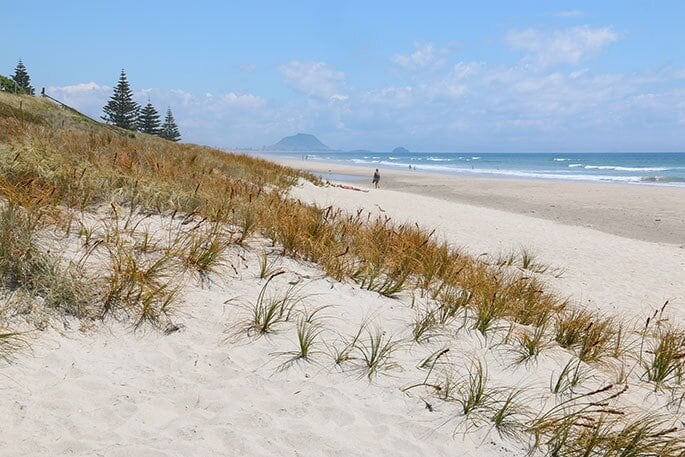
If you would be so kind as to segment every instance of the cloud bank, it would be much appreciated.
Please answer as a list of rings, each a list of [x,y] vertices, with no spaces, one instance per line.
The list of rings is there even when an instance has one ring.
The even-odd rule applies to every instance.
[[[601,72],[601,61],[623,37],[611,27],[577,26],[552,30],[531,28],[509,31],[499,39],[507,58],[490,63],[485,59],[466,59],[444,43],[416,42],[408,49],[399,49],[387,55],[382,65],[389,76],[374,86],[357,87],[349,81],[364,80],[364,75],[350,74],[331,61],[291,59],[273,68],[252,66],[253,72],[269,72],[281,80],[281,96],[268,96],[231,90],[218,94],[152,88],[136,90],[136,99],[143,104],[149,98],[161,113],[171,106],[184,136],[184,140],[224,147],[262,146],[299,131],[312,132],[330,146],[349,149],[389,150],[398,145],[425,151],[541,151],[677,150],[685,143],[685,69],[666,67],[629,73]],[[111,87],[92,82],[48,88],[48,93],[96,117],[111,94]],[[577,12],[556,13],[565,17],[581,17]]]

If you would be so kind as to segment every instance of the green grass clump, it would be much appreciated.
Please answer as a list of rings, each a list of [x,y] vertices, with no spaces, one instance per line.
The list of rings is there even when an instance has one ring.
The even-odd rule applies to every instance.
[[[524,329],[518,332],[514,337],[515,351],[517,354],[516,363],[524,363],[536,360],[542,351],[550,347],[551,343],[550,339],[544,326],[534,327],[531,329]]]
[[[250,313],[250,318],[243,327],[250,336],[254,331],[259,335],[271,333],[275,331],[276,325],[290,320],[295,314],[295,306],[302,301],[305,297],[300,294],[300,289],[296,286],[290,286],[283,294],[268,294],[267,290],[272,280],[282,273],[278,273],[270,276],[261,289],[254,304],[246,305]]]
[[[616,352],[611,344],[619,334],[614,318],[601,316],[597,313],[582,309],[573,309],[568,312],[563,312],[557,316],[555,328],[555,339],[562,347],[576,350],[579,359],[585,361],[597,361]]]
[[[132,318],[135,326],[138,327],[144,323],[161,324],[168,324],[171,311],[177,300],[179,289],[171,284],[174,272],[173,265],[174,259],[168,253],[149,258],[137,256],[127,244],[122,241],[113,246],[109,247],[109,272],[105,278],[105,291],[102,300],[102,316],[110,314],[116,317],[126,316]]]
[[[453,399],[460,404],[462,414],[467,415],[471,414],[479,410],[489,410],[494,402],[494,393],[488,385],[488,378],[487,369],[479,359],[468,369],[468,374],[464,380],[458,384],[457,390],[457,394]]]
[[[4,327],[0,327],[0,359],[9,359],[12,353],[19,349],[24,343],[23,337],[21,332],[14,331],[8,328]]]
[[[392,359],[392,355],[397,349],[399,343],[391,337],[386,335],[379,327],[373,331],[367,331],[365,339],[357,339],[356,348],[362,362],[362,369],[370,381],[381,372],[399,367]]]
[[[644,370],[644,378],[649,381],[654,383],[658,387],[662,387],[667,384],[677,385],[682,383],[685,372],[685,332],[668,324],[661,324],[656,326],[647,344],[648,348],[641,355],[641,363]]]
[[[77,317],[82,318],[95,316],[92,306],[94,299],[93,287],[89,283],[81,266],[73,263],[63,266],[57,257],[41,250],[37,242],[37,231],[39,227],[39,217],[10,202],[0,208],[0,283],[2,288],[9,291],[22,290],[33,296],[40,297],[44,307]]]

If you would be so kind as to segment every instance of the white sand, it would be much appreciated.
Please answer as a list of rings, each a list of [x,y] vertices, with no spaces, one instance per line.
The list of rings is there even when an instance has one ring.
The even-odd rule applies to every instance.
[[[12,456],[206,456],[210,455],[289,456],[342,456],[395,455],[407,456],[496,455],[500,447],[489,443],[502,441],[495,435],[482,444],[485,434],[454,438],[457,422],[446,422],[450,411],[436,404],[436,412],[429,413],[421,399],[403,394],[398,388],[421,380],[425,374],[414,367],[429,349],[404,346],[393,360],[401,366],[369,382],[353,363],[337,369],[325,352],[324,341],[340,346],[339,335],[352,336],[365,317],[397,337],[406,337],[411,313],[407,306],[357,287],[329,281],[315,268],[284,259],[278,265],[292,272],[277,278],[273,291],[286,289],[289,282],[302,281],[307,309],[333,305],[323,323],[325,332],[311,363],[301,361],[282,371],[282,367],[292,357],[275,353],[296,349],[294,323],[281,324],[279,333],[257,339],[231,337],[243,315],[240,306],[223,304],[226,299],[238,296],[241,303],[253,303],[264,281],[257,278],[258,262],[255,253],[243,252],[249,264],[236,264],[241,276],[218,279],[208,290],[189,284],[183,292],[187,299],[180,316],[185,328],[167,337],[151,330],[135,333],[110,321],[89,332],[48,330],[31,338],[31,349],[17,354],[14,362],[0,370],[0,410],[4,411],[0,449]],[[517,443],[504,443],[508,449]]]
[[[685,317],[685,249],[675,245],[624,238],[584,227],[565,225],[556,222],[504,211],[390,190],[374,189],[368,192],[360,192],[329,186],[323,191],[310,184],[293,191],[294,197],[323,206],[335,205],[351,211],[362,207],[391,217],[398,222],[418,223],[429,230],[435,228],[440,236],[457,246],[462,246],[475,255],[486,253],[496,257],[499,253],[524,248],[533,253],[544,263],[563,270],[562,278],[545,275],[548,283],[573,301],[629,317],[637,316],[645,317],[669,299],[670,309],[683,321]]]
[[[0,368],[1,453],[16,456],[205,456],[209,455],[302,456],[333,455],[463,456],[525,455],[525,445],[502,438],[487,425],[465,432],[457,405],[440,402],[419,389],[403,393],[400,388],[422,381],[427,371],[416,368],[420,361],[443,346],[452,349],[444,361],[450,361],[456,376],[464,376],[472,359],[481,358],[487,365],[493,385],[523,386],[534,399],[546,398],[550,378],[571,356],[559,348],[549,350],[534,366],[512,365],[514,355],[468,329],[450,328],[449,334],[422,345],[403,342],[391,356],[396,367],[368,381],[356,362],[336,367],[327,351],[353,335],[364,318],[396,339],[408,340],[413,315],[408,295],[396,300],[327,279],[315,266],[280,258],[279,263],[289,272],[273,280],[273,293],[282,292],[297,282],[306,298],[298,309],[324,307],[323,334],[311,363],[302,361],[283,367],[290,356],[278,353],[296,349],[295,322],[281,324],[277,333],[257,339],[235,334],[246,315],[243,307],[223,302],[238,296],[241,304],[253,304],[264,281],[257,278],[258,254],[263,245],[254,244],[251,251],[234,250],[229,259],[239,272],[227,267],[203,289],[193,279],[183,287],[184,302],[177,316],[184,329],[167,336],[150,329],[135,333],[110,320],[84,333],[73,320],[69,330],[35,332],[25,337],[31,348],[17,352],[12,362]],[[669,298],[682,323],[685,292],[685,251],[676,246],[645,242],[501,211],[386,190],[365,193],[335,188],[319,189],[307,184],[292,193],[305,201],[351,209],[366,207],[401,221],[417,221],[426,228],[436,227],[440,236],[473,252],[493,254],[526,245],[543,261],[567,270],[561,279],[543,275],[551,285],[574,300],[630,317],[646,315]],[[665,400],[647,388],[630,387],[630,403],[658,406]],[[435,409],[429,411],[424,400]]]
[[[685,248],[685,187],[552,180],[498,179],[402,170],[381,168],[381,188],[434,197],[443,200],[502,210],[554,221],[567,225],[587,227],[623,237],[661,243],[674,244]],[[323,176],[328,176],[328,171],[348,175],[353,185],[371,187],[370,178],[373,170],[367,167],[337,164],[315,161],[291,160],[269,157],[285,165],[319,173]]]

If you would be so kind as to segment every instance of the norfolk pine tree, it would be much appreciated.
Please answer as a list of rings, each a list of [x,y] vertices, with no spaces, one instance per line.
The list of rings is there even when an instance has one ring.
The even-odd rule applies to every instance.
[[[173,115],[170,108],[168,108],[164,122],[159,132],[159,136],[165,139],[176,142],[180,140],[181,136],[178,127],[175,122]]]
[[[34,95],[34,89],[30,83],[30,77],[21,59],[20,59],[15,69],[15,73],[12,77],[12,79],[17,85],[20,90],[29,95]]]
[[[157,135],[160,130],[160,116],[157,111],[148,99],[147,105],[141,109],[138,120],[138,130],[143,133]]]
[[[128,130],[135,130],[137,126],[138,115],[140,107],[133,99],[133,94],[126,77],[125,71],[122,69],[119,80],[108,103],[103,108],[104,114],[101,118],[106,122]]]

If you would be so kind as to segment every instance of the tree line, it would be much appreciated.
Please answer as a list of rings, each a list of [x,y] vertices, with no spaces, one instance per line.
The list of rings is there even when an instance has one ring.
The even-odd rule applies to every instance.
[[[122,69],[118,83],[114,88],[112,96],[103,108],[104,114],[101,118],[106,122],[128,130],[136,130],[144,133],[156,135],[171,141],[178,141],[182,138],[170,108],[167,109],[164,121],[160,123],[160,115],[148,98],[147,106],[141,107],[133,98],[133,93],[130,87],[125,71]]]
[[[11,92],[21,94],[34,95],[35,91],[30,82],[30,77],[26,68],[21,59],[20,59],[14,71],[14,74],[10,77],[0,75],[0,91]]]
[[[123,68],[120,77],[111,97],[103,109],[104,115],[100,117],[107,123],[126,129],[159,136],[165,139],[177,142],[182,138],[170,107],[168,108],[163,123],[160,119],[160,115],[148,98],[147,105],[141,108],[139,104],[134,101],[132,92]],[[31,84],[29,75],[24,63],[20,59],[11,77],[0,75],[0,91],[29,95],[35,95],[35,91]]]

